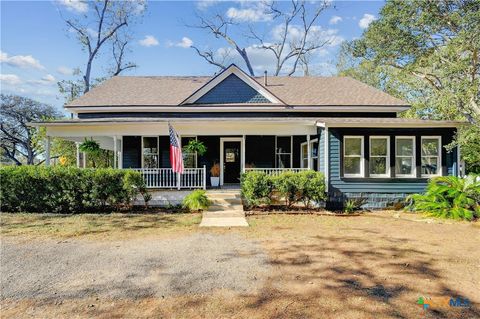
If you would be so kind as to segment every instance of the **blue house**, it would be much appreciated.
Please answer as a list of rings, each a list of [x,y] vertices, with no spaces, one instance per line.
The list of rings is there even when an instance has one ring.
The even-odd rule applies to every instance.
[[[79,98],[65,105],[66,110],[74,114],[76,118],[51,122],[33,123],[46,128],[48,137],[58,137],[80,143],[86,138],[94,138],[104,148],[114,151],[116,167],[137,169],[142,171],[149,187],[155,189],[210,188],[210,168],[217,163],[220,168],[220,186],[239,184],[240,173],[250,170],[261,170],[273,175],[284,170],[298,170],[311,169],[323,172],[326,178],[330,203],[342,202],[347,197],[368,197],[372,206],[380,206],[411,193],[423,192],[429,178],[441,175],[459,175],[459,148],[449,152],[444,147],[451,142],[461,122],[398,118],[399,113],[408,110],[410,106],[405,102],[351,78],[341,77],[250,77],[234,64],[214,77],[177,76],[143,77],[113,77]],[[184,154],[185,173],[180,176],[172,172],[169,161],[168,123],[176,129],[184,145],[192,139],[202,141],[208,148],[203,156],[193,153]],[[78,152],[77,165],[82,166],[86,156]]]

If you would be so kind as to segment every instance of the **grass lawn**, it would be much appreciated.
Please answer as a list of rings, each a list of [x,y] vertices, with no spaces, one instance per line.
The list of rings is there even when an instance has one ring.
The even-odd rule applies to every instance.
[[[59,238],[81,237],[95,239],[115,239],[140,236],[166,234],[181,233],[194,230],[201,220],[201,214],[169,214],[163,213],[141,214],[123,214],[119,213],[105,214],[86,214],[70,215],[48,214],[10,214],[2,213],[0,216],[0,234],[3,236],[28,236],[44,238],[52,237]]]
[[[220,235],[233,232],[241,238],[258,242],[268,255],[269,274],[263,279],[261,290],[241,294],[223,290],[215,290],[208,294],[122,299],[102,299],[94,296],[82,299],[67,299],[54,303],[46,301],[28,300],[16,301],[14,307],[7,305],[8,315],[28,313],[45,317],[63,317],[74,313],[80,317],[121,318],[125,317],[230,318],[480,318],[480,284],[480,228],[478,223],[473,223],[424,219],[416,215],[391,212],[384,212],[355,217],[345,217],[302,215],[269,215],[248,217],[250,227],[241,229],[199,229],[200,215],[190,214],[168,215],[83,215],[79,216],[19,215],[1,214],[1,234],[8,238],[54,237],[83,238],[101,242],[108,238],[140,238],[148,235],[148,240],[176,234],[205,233]],[[425,311],[416,302],[420,296],[434,298],[465,297],[473,304],[467,308],[435,306]]]

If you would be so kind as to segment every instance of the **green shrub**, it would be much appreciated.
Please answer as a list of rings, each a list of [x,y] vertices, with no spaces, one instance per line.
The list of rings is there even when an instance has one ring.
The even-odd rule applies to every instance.
[[[290,208],[291,206],[299,201],[301,197],[301,190],[304,186],[300,184],[302,182],[300,178],[299,174],[291,171],[286,171],[276,176],[272,177],[274,188],[285,201],[285,205]]]
[[[116,208],[130,204],[131,200],[136,197],[141,190],[145,190],[144,183],[140,173],[128,170],[102,169],[80,169],[72,167],[15,166],[0,168],[0,177],[1,187],[0,198],[2,211],[17,212],[74,213],[78,213]]]
[[[311,207],[312,202],[318,203],[326,199],[325,186],[325,181],[324,176],[321,172],[317,172],[312,170],[307,170],[296,173],[298,177],[296,179],[298,182],[298,187],[300,191],[299,200],[301,200],[307,208]]]
[[[294,204],[301,202],[308,208],[311,208],[312,203],[318,203],[326,199],[325,188],[325,181],[322,173],[311,170],[298,172],[286,171],[276,176],[271,176],[259,171],[251,171],[243,174],[241,180],[242,194],[249,206],[257,206],[261,204],[270,204],[272,201],[272,193],[278,193],[285,201],[285,205],[290,208]]]
[[[186,196],[183,200],[182,207],[191,211],[199,211],[206,210],[210,206],[210,202],[206,194],[206,190],[195,190]]]
[[[462,219],[471,220],[480,216],[480,183],[479,176],[471,175],[464,178],[452,176],[445,176],[432,178],[428,183],[425,194],[414,194],[406,198],[409,203],[408,208],[415,211],[420,211],[429,216],[454,219]]]
[[[246,173],[242,174],[241,179],[241,192],[248,206],[257,206],[263,204],[271,204],[271,199],[273,187],[273,181],[272,177],[260,171],[251,171]]]

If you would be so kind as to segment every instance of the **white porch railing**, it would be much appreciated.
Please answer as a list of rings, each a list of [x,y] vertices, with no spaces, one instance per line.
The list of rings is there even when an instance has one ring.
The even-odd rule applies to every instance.
[[[185,168],[183,174],[174,173],[171,168],[148,168],[134,169],[142,174],[148,188],[165,188],[170,189],[174,188],[179,189],[193,189],[195,188],[206,189],[206,167],[204,166],[201,168]]]
[[[269,175],[278,175],[286,171],[298,172],[308,170],[308,168],[245,168],[245,172],[252,171],[260,171],[265,173]]]

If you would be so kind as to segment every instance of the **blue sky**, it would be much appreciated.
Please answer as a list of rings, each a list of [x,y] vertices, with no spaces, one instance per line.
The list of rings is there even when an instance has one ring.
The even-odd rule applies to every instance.
[[[201,30],[185,26],[197,22],[196,13],[207,16],[218,14],[235,19],[238,25],[231,29],[232,35],[247,50],[256,73],[261,74],[264,70],[273,71],[273,60],[266,51],[256,48],[256,41],[244,37],[250,26],[259,34],[264,35],[266,40],[274,39],[279,22],[266,15],[259,2],[251,1],[224,2],[220,1],[152,1],[147,4],[142,20],[131,28],[133,38],[128,60],[135,62],[139,67],[122,75],[213,75],[218,69],[201,59],[190,46],[192,44],[202,49],[209,49],[219,54],[228,50],[228,45],[225,41],[215,38]],[[57,88],[57,82],[66,79],[73,79],[72,70],[85,65],[86,55],[66,25],[60,14],[68,18],[81,18],[82,14],[88,14],[90,9],[88,5],[74,0],[58,0],[54,1],[0,1],[1,9],[1,92],[27,96],[46,103],[61,107],[64,101]],[[337,1],[332,3],[331,7],[322,13],[315,26],[318,31],[318,36],[329,40],[329,44],[313,53],[311,73],[318,75],[335,75],[335,63],[340,43],[360,36],[369,23],[378,16],[379,11],[384,3],[380,1]],[[94,63],[94,76],[103,75],[108,67],[108,49]],[[235,53],[231,53],[228,62],[234,62],[243,68],[243,63]],[[280,6],[286,8],[290,2],[281,2]],[[316,4],[312,2],[306,7],[311,10]]]

